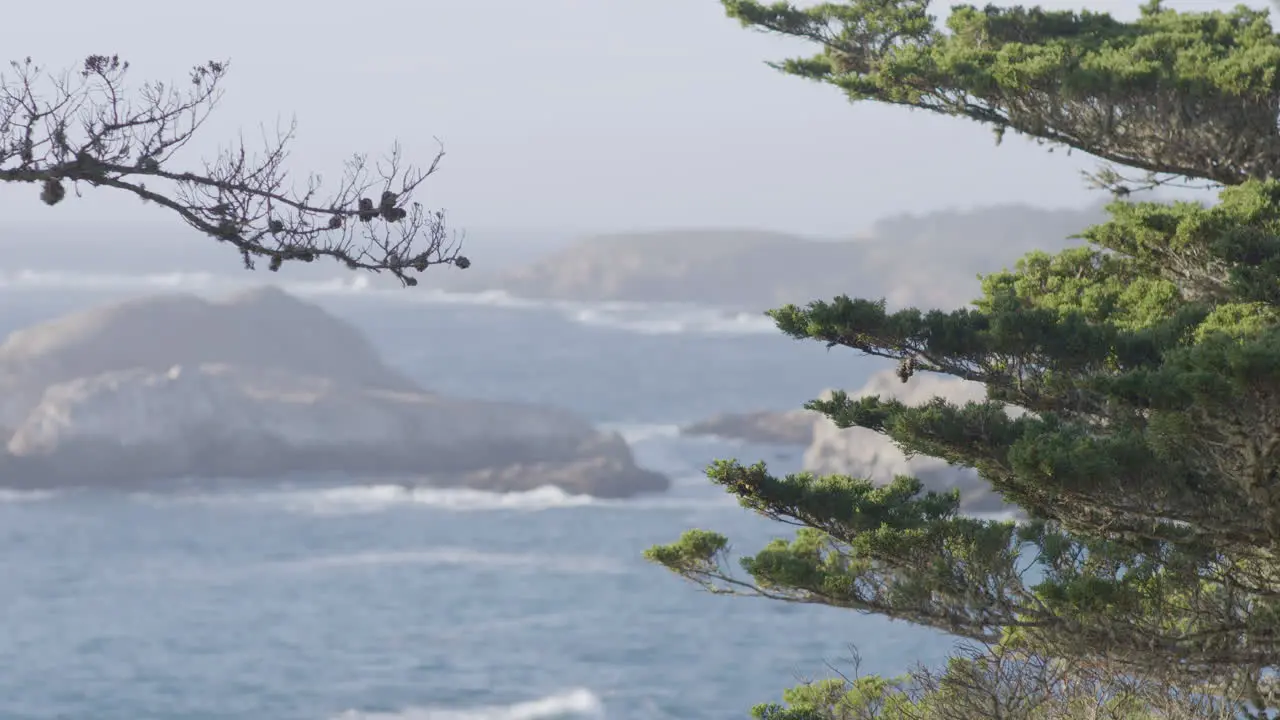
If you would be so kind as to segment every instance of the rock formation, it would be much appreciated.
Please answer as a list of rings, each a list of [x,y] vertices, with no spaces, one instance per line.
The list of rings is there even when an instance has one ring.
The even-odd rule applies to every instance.
[[[759,411],[755,412],[722,414],[681,427],[681,434],[689,436],[713,436],[759,444],[770,444],[807,446],[813,441],[816,426],[823,417],[817,413],[802,409],[784,412]]]
[[[638,467],[621,436],[597,432],[589,423],[567,412],[535,406],[451,398],[427,392],[383,363],[358,330],[310,305],[269,287],[213,303],[189,296],[155,297],[88,311],[12,334],[0,347],[0,429],[8,440],[0,457],[0,485],[22,487],[151,485],[179,479],[264,479],[335,474],[401,478],[406,482],[513,492],[551,484],[576,493],[614,498],[667,489],[667,478]]]
[[[976,274],[996,272],[1032,250],[1054,251],[1081,243],[1071,237],[1105,217],[1100,207],[1054,210],[1017,205],[1004,205],[965,211],[943,211],[884,219],[856,238],[822,239],[756,230],[712,229],[669,230],[605,235],[586,238],[520,267],[494,273],[449,274],[451,290],[502,290],[516,297],[591,302],[616,301],[692,303],[759,312],[788,303],[801,304],[846,293],[859,297],[884,297],[892,306],[953,307],[966,304],[980,292]]]
[[[918,477],[928,490],[944,491],[953,488],[960,488],[962,508],[970,512],[1001,512],[1012,510],[972,469],[954,467],[937,458],[921,456],[909,458],[886,437],[865,428],[838,429],[830,420],[815,412],[801,410],[782,413],[761,412],[738,415],[724,415],[682,428],[683,434],[710,435],[759,443],[792,444],[805,447],[803,469],[820,475],[836,474],[868,478],[879,483],[888,483],[896,474]],[[981,384],[933,375],[917,375],[904,385],[891,369],[874,375],[853,396],[875,395],[917,405],[935,397],[943,397],[955,404],[985,399],[985,390]],[[828,391],[821,394],[824,399],[830,396]]]

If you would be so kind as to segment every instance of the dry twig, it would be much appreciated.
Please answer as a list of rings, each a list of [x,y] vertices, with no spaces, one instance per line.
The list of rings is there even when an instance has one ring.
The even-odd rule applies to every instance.
[[[11,63],[12,75],[0,74],[0,182],[40,184],[43,202],[53,206],[65,200],[68,184],[79,193],[82,184],[119,189],[175,212],[192,227],[239,250],[249,270],[258,258],[266,258],[273,272],[285,262],[330,257],[353,269],[390,273],[409,286],[418,283],[411,274],[435,265],[471,265],[447,230],[443,210],[428,210],[412,199],[415,192],[439,169],[443,148],[424,169],[405,163],[397,146],[379,162],[358,154],[347,161],[341,180],[329,193],[321,193],[321,177],[313,174],[298,188],[284,166],[295,127],[277,132],[260,154],[251,154],[242,140],[196,172],[170,168],[175,153],[189,143],[219,102],[228,63],[212,61],[193,68],[186,86],[151,81],[132,94],[124,83],[130,65],[116,56],[88,56],[79,71],[53,74],[27,60]]]

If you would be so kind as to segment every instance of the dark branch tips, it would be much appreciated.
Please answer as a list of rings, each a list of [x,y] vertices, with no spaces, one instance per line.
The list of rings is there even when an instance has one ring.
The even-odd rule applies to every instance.
[[[60,181],[56,179],[48,179],[44,181],[42,191],[40,196],[42,201],[47,205],[52,206],[57,204],[65,198],[66,190]]]

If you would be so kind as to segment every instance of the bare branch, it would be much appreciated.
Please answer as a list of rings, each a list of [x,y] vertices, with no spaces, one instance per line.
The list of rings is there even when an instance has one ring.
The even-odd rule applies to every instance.
[[[296,185],[285,166],[294,126],[265,135],[261,152],[251,153],[242,139],[196,171],[170,168],[174,155],[191,141],[219,102],[228,63],[210,62],[194,67],[186,84],[146,83],[132,93],[124,82],[130,65],[116,56],[92,55],[78,72],[50,73],[28,59],[11,63],[12,75],[0,74],[0,182],[40,184],[42,202],[55,206],[65,199],[68,183],[79,193],[82,186],[115,188],[175,212],[191,227],[238,249],[248,270],[262,257],[274,272],[285,262],[329,257],[353,269],[390,273],[406,285],[417,285],[414,275],[435,264],[469,268],[470,260],[459,253],[462,241],[447,230],[444,210],[428,210],[413,196],[438,169],[444,155],[443,146],[425,167],[406,163],[397,144],[387,156],[372,164],[364,154],[349,158],[337,186],[326,193],[317,174]]]

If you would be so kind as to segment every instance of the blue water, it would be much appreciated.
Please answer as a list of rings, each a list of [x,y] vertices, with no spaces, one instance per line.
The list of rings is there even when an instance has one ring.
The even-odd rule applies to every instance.
[[[748,318],[714,317],[669,309],[421,303],[334,294],[315,299],[361,325],[389,360],[432,388],[471,395],[556,403],[626,432],[642,462],[674,475],[678,485],[669,495],[622,502],[591,501],[546,491],[510,496],[379,487],[357,479],[333,488],[275,488],[166,496],[104,494],[0,495],[0,719],[125,720],[165,719],[306,720],[377,718],[385,720],[742,719],[753,703],[771,701],[800,678],[827,676],[827,662],[848,669],[849,645],[857,645],[864,672],[893,672],[944,658],[953,642],[935,633],[845,611],[709,595],[640,559],[642,550],[694,526],[726,531],[744,551],[788,530],[742,511],[697,473],[713,457],[768,458],[783,470],[798,460],[774,450],[678,438],[671,426],[718,411],[795,407],[829,386],[858,387],[875,364],[787,339]],[[0,331],[103,298],[103,293],[24,289],[0,290]]]

